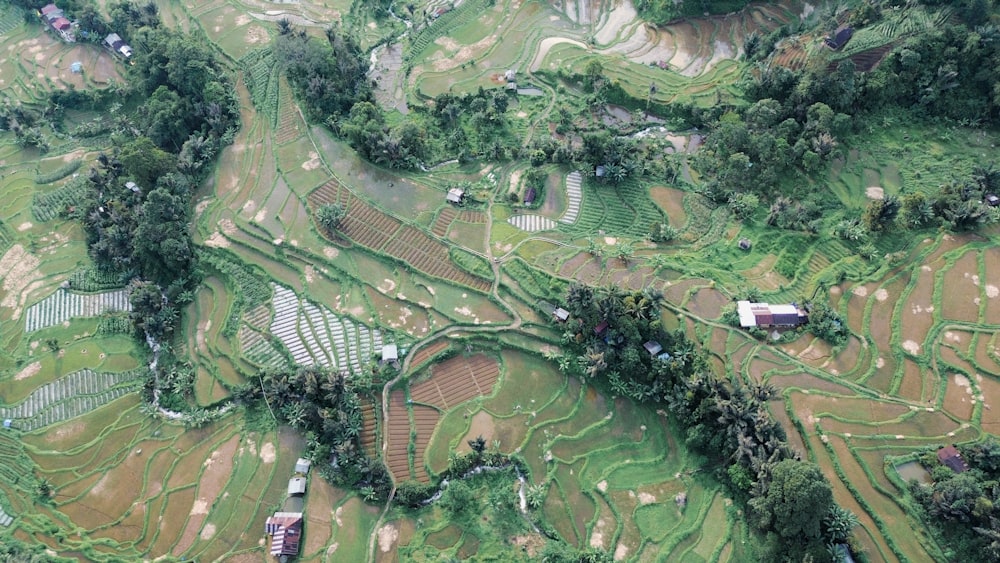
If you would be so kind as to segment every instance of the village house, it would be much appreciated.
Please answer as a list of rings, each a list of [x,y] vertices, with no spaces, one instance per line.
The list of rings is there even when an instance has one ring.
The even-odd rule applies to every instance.
[[[569,311],[562,308],[557,308],[553,311],[553,315],[556,321],[561,322],[565,322],[569,319],[570,315]]]
[[[126,59],[130,58],[133,52],[131,47],[123,41],[121,37],[116,33],[110,33],[105,39],[103,43],[117,55],[123,56]]]
[[[844,27],[839,29],[832,35],[826,38],[824,42],[826,46],[835,51],[840,49],[850,40],[853,35],[854,30],[850,27]]]
[[[299,512],[277,512],[271,517],[267,518],[265,525],[265,533],[271,536],[270,554],[277,557],[294,556],[298,554],[302,534],[303,522],[303,514]]]
[[[73,24],[64,15],[63,11],[54,4],[48,4],[40,9],[38,13],[45,23],[59,35],[65,42],[70,43],[75,42],[75,37],[73,31]]]
[[[308,474],[311,466],[311,461],[307,459],[303,458],[298,458],[295,465],[294,471],[299,474]]]
[[[958,449],[953,445],[949,445],[938,450],[937,455],[939,462],[953,470],[956,473],[962,473],[968,470],[969,468]]]
[[[451,188],[448,192],[446,198],[447,202],[457,205],[461,204],[463,201],[465,196],[465,192],[461,189],[457,188]]]
[[[306,491],[306,477],[294,477],[289,480],[287,492],[288,492],[288,496],[300,495],[304,495]]]
[[[741,328],[762,327],[793,327],[805,324],[808,319],[807,312],[793,304],[773,305],[766,303],[753,303],[749,301],[737,301],[737,311]]]

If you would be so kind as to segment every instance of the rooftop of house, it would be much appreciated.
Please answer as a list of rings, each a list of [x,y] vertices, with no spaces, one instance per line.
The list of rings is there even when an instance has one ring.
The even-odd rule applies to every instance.
[[[663,351],[663,347],[660,343],[651,340],[643,344],[643,346],[648,353],[652,356],[655,356],[659,354]]]
[[[566,310],[562,308],[557,308],[552,312],[555,318],[560,321],[565,321],[569,319],[570,313]]]
[[[398,361],[398,348],[396,344],[387,344],[382,347],[382,362],[394,361]]]
[[[937,450],[937,456],[940,462],[957,473],[961,473],[970,469],[958,450],[954,445],[950,445]]]

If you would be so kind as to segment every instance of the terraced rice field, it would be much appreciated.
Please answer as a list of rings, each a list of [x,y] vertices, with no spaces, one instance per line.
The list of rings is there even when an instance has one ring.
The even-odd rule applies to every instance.
[[[455,357],[433,366],[430,371],[430,377],[422,382],[411,385],[410,394],[413,401],[434,406],[445,411],[478,396],[490,395],[499,375],[499,364],[493,359],[481,354],[470,357]]]

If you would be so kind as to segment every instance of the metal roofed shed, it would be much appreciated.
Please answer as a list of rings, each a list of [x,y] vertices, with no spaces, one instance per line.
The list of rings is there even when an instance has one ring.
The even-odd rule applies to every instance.
[[[462,203],[465,193],[462,189],[456,188],[449,189],[447,194],[446,199],[449,203],[458,204]]]
[[[381,355],[382,353],[382,362],[393,362],[398,361],[399,356],[398,349],[396,344],[387,344],[382,347]]]
[[[307,459],[303,458],[298,458],[295,465],[294,469],[296,473],[307,474],[311,467],[311,461]]]
[[[306,490],[306,477],[294,477],[289,480],[288,487],[288,494],[289,496],[305,494]]]
[[[569,319],[570,313],[566,310],[562,308],[557,308],[553,311],[553,315],[557,321],[561,322],[565,322]]]
[[[656,356],[661,353],[663,349],[662,345],[658,342],[650,340],[642,345],[648,353],[652,356]]]
[[[756,320],[750,301],[738,301],[737,306],[737,311],[739,318],[741,328],[748,328],[757,326]]]

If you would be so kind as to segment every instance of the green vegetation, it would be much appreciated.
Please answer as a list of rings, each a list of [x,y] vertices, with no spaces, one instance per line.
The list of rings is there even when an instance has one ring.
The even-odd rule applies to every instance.
[[[835,561],[845,549],[859,561],[993,560],[997,557],[995,442],[1000,392],[1000,243],[997,170],[995,2],[724,2],[546,3],[513,1],[284,3],[279,15],[228,2],[59,2],[78,37],[68,44],[38,18],[39,2],[18,0],[1,8],[0,121],[0,411],[13,422],[0,436],[0,538],[12,558],[229,560],[263,558],[259,523],[274,511],[302,510],[306,523],[299,554],[303,560],[744,561]],[[738,329],[735,299],[801,306],[810,313],[805,326]],[[285,499],[286,484],[300,456],[314,461],[304,498]],[[955,443],[971,467],[961,475],[939,465],[935,451]],[[134,48],[129,58],[101,44],[112,31]],[[848,24],[854,36],[835,50],[823,42]],[[466,192],[459,206],[445,201],[452,187]]]

